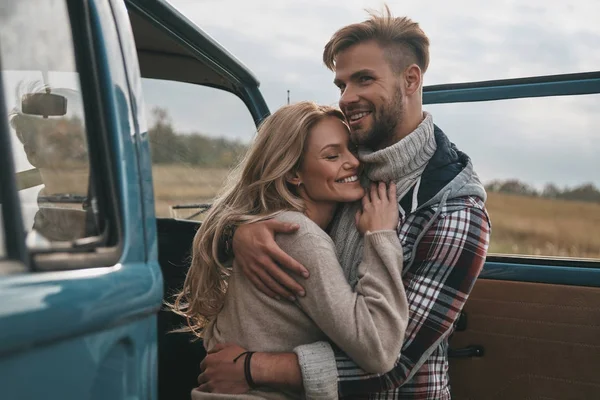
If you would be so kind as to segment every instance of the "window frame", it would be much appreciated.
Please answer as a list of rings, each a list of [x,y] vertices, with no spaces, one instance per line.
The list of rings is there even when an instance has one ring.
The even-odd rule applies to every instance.
[[[76,69],[79,77],[84,113],[89,164],[88,193],[92,193],[97,205],[96,219],[99,223],[100,233],[96,236],[89,236],[78,240],[80,245],[67,248],[56,247],[48,249],[25,248],[25,233],[18,245],[14,243],[7,244],[7,253],[10,248],[12,257],[18,257],[32,271],[50,271],[79,269],[110,266],[115,264],[121,257],[123,247],[120,203],[118,199],[114,161],[115,157],[111,150],[110,133],[103,117],[110,114],[105,111],[110,107],[108,73],[109,66],[107,62],[102,38],[97,36],[98,30],[94,30],[91,23],[92,17],[88,2],[75,2],[64,0],[71,28],[71,36]],[[25,232],[15,179],[13,159],[5,157],[6,162],[11,163],[10,170],[2,167],[2,179],[6,173],[12,174],[10,187],[5,188],[12,193],[5,194],[3,190],[1,195],[15,198],[7,208],[13,207],[10,214],[11,218],[10,227],[18,226],[14,219],[19,218],[21,231]],[[4,105],[0,104],[3,108],[0,118],[4,118],[2,129],[8,129],[7,118],[5,114]],[[4,133],[1,140],[11,140]]]
[[[10,131],[4,96],[4,79],[0,73],[0,204],[3,223],[1,228],[3,232],[5,252],[5,257],[0,260],[2,264],[8,263],[12,264],[17,263],[21,269],[27,270],[30,266],[30,258],[25,245],[25,232],[21,209],[21,203],[18,195],[16,181],[15,166],[11,150]],[[2,71],[2,62],[0,53],[0,71]],[[22,233],[20,236],[18,232]]]
[[[423,105],[458,103],[480,102],[526,98],[600,94],[600,71],[591,71],[591,72],[538,76],[510,79],[504,79],[476,82],[457,83],[426,86],[423,89]],[[572,257],[521,255],[498,253],[487,254],[486,262],[496,265],[501,269],[503,264],[512,264],[535,267],[567,267],[574,270],[579,268],[583,270],[600,269],[600,259],[593,259]],[[493,219],[492,221],[492,238],[493,236]],[[503,276],[501,271],[499,276]]]

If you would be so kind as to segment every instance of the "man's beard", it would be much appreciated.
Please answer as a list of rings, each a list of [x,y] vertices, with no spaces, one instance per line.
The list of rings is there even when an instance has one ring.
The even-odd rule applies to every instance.
[[[404,116],[403,99],[401,89],[397,87],[391,102],[384,104],[372,114],[373,118],[372,128],[362,134],[353,135],[355,143],[373,150],[379,150],[392,144],[394,140],[397,126],[402,120]]]

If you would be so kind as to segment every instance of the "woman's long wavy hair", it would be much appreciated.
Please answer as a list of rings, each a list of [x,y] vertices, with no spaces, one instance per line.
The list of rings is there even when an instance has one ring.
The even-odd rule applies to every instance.
[[[231,224],[237,225],[254,222],[270,218],[284,210],[304,211],[304,205],[294,186],[288,183],[289,174],[297,171],[301,164],[307,139],[312,128],[319,122],[329,116],[345,121],[342,113],[336,108],[318,105],[312,102],[300,102],[282,107],[263,121],[253,142],[241,163],[233,170],[221,195],[217,198],[195,236],[193,243],[191,264],[182,289],[175,297],[174,303],[169,305],[172,311],[185,317],[188,326],[178,331],[190,331],[202,338],[203,328],[216,316],[223,306],[232,260],[223,261],[219,259],[219,243],[224,233],[224,228]]]

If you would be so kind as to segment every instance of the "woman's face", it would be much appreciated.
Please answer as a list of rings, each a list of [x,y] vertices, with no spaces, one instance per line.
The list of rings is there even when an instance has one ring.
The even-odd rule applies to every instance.
[[[346,125],[336,117],[327,117],[319,122],[311,129],[307,141],[303,161],[297,175],[301,183],[301,195],[315,202],[352,202],[362,198],[364,191],[360,184],[358,177],[359,162],[350,149],[350,137]]]

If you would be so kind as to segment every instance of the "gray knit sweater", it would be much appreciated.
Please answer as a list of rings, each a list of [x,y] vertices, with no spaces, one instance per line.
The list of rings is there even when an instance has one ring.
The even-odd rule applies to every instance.
[[[358,267],[358,283],[353,291],[344,276],[336,255],[333,240],[304,214],[289,211],[278,215],[279,220],[298,223],[300,227],[296,234],[278,235],[275,239],[281,248],[309,269],[310,277],[303,281],[307,294],[295,303],[275,300],[263,294],[248,280],[234,263],[224,306],[214,321],[206,328],[205,345],[210,350],[216,343],[233,342],[252,351],[269,352],[289,352],[300,345],[329,339],[347,353],[360,367],[373,372],[384,372],[392,367],[400,350],[407,323],[408,307],[401,276],[403,257],[399,240],[394,230],[372,232],[365,235],[362,261]],[[302,393],[280,392],[264,387],[239,396],[211,394],[192,391],[192,400],[233,398],[262,399],[296,399],[305,397]]]
[[[425,112],[425,118],[415,131],[395,144],[379,151],[374,152],[363,149],[359,151],[359,157],[365,168],[365,184],[371,181],[395,182],[397,186],[397,192],[398,198],[402,198],[416,183],[436,149],[432,116]],[[362,257],[363,247],[363,241],[355,225],[354,216],[360,203],[356,203],[342,208],[336,217],[332,226],[331,236],[336,244],[336,251],[345,275],[352,286],[356,284],[358,277],[358,271],[357,267]]]

